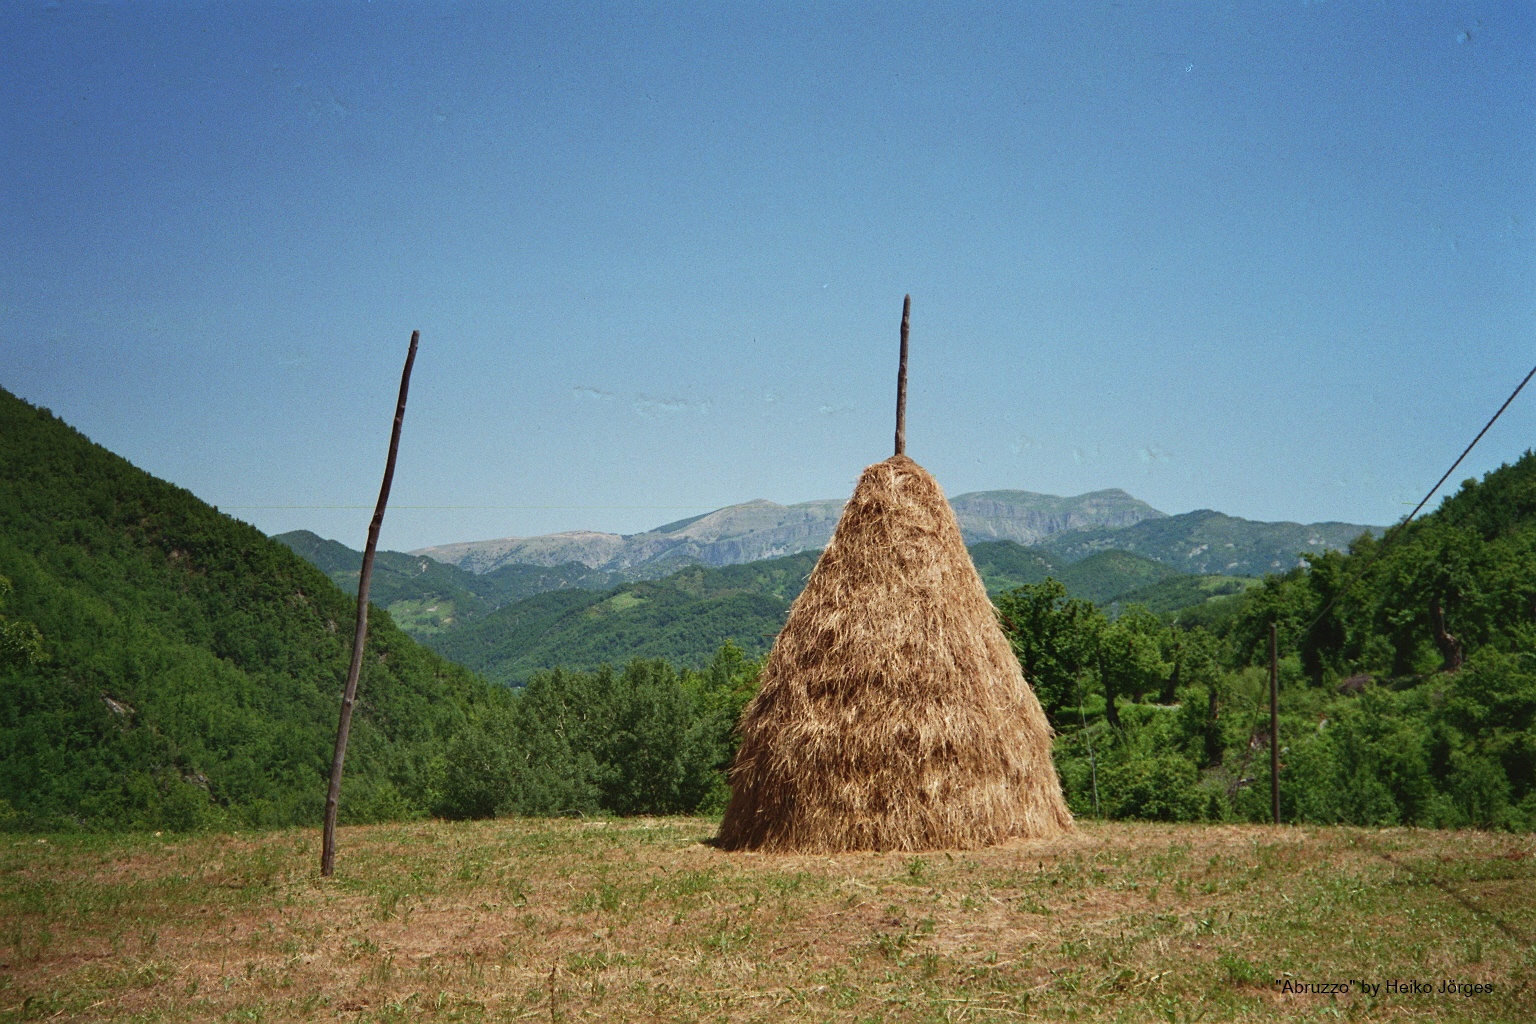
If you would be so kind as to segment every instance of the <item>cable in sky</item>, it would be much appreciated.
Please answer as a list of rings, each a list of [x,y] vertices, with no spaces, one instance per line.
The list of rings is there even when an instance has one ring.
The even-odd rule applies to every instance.
[[[1399,536],[1429,501],[1505,411],[1536,373],[1536,365],[1531,370],[1447,470],[1412,511],[1403,520],[1387,531],[1380,543],[1357,571],[1346,578],[1344,583],[1314,619],[1299,634],[1304,636],[1317,626],[1354,583],[1380,556],[1389,544]]]

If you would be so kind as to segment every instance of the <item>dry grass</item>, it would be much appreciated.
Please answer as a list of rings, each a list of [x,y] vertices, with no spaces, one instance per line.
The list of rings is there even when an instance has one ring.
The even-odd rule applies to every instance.
[[[866,468],[802,594],[795,601],[761,675],[761,688],[741,719],[742,744],[731,772],[732,795],[719,836],[723,848],[827,853],[860,850],[920,851],[982,847],[1012,838],[1056,836],[1072,828],[1051,758],[1051,731],[1038,701],[1028,686],[972,563],[952,512],[937,482],[910,458],[897,456]]]
[[[0,847],[0,1016],[7,1020],[270,1021],[310,1020],[1045,1021],[1535,1020],[1536,842],[1531,836],[1391,830],[1250,828],[1083,823],[1075,834],[954,854],[731,855],[702,844],[716,826],[703,819],[601,821],[529,821],[383,826],[341,830],[337,878],[318,878],[318,835],[307,831],[235,836],[8,839]],[[1285,995],[1274,985],[1293,982],[1491,982],[1492,995],[1389,994]]]

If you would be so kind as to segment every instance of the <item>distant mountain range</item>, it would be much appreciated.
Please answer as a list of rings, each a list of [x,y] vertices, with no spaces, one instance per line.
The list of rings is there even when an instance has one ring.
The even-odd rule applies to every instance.
[[[828,543],[845,502],[832,498],[786,506],[758,499],[630,535],[577,531],[527,538],[506,538],[429,547],[411,552],[476,573],[488,573],[510,564],[558,566],[576,562],[596,571],[631,572],[644,569],[651,579],[691,563],[715,566],[740,564],[823,548]],[[1002,539],[1030,546],[1068,530],[1118,530],[1144,521],[1165,518],[1165,514],[1117,488],[1066,498],[1017,490],[974,492],[955,497],[950,501],[967,544]]]
[[[470,622],[514,601],[547,592],[564,590],[603,591],[627,582],[664,576],[669,570],[663,566],[651,566],[648,571],[614,572],[590,569],[578,562],[549,566],[509,563],[487,573],[476,573],[421,555],[379,550],[376,555],[370,591],[370,602],[388,609],[399,624],[418,639]],[[356,594],[362,553],[308,531],[294,531],[273,537],[320,569],[345,591]]]
[[[1186,573],[1257,576],[1294,567],[1302,554],[1344,548],[1364,532],[1381,533],[1381,528],[1334,522],[1311,524],[1255,522],[1204,509],[1171,517],[1117,488],[1067,498],[1016,490],[966,493],[950,500],[967,545],[1000,540],[1047,549],[1058,562],[1071,563],[1103,550],[1131,551]],[[659,578],[687,565],[726,566],[822,549],[830,539],[844,503],[834,498],[785,506],[758,499],[630,535],[582,531],[450,544],[420,549],[411,553],[478,574],[490,574],[510,566],[557,568],[577,586],[602,586],[628,581]],[[583,572],[593,573],[584,584],[573,582]]]
[[[843,503],[831,499],[788,506],[752,501],[631,535],[578,532],[447,545],[410,553],[378,552],[370,595],[404,630],[453,660],[502,683],[521,683],[534,671],[555,666],[590,667],[641,656],[702,665],[728,636],[753,655],[764,654],[835,526]],[[1292,568],[1304,553],[1344,547],[1371,527],[1337,523],[1309,524],[1254,522],[1206,510],[1171,517],[1117,489],[1064,498],[1018,491],[976,492],[951,499],[974,563],[990,593],[1056,578],[1071,594],[1113,610],[1135,602],[1158,612],[1217,611],[1216,600],[1242,592],[1258,575]],[[277,537],[347,590],[356,592],[361,553],[299,530]]]
[[[1101,551],[1116,550],[1137,553],[1185,573],[1254,576],[1289,570],[1301,564],[1301,555],[1348,549],[1349,544],[1367,531],[1379,536],[1383,528],[1333,522],[1305,525],[1288,522],[1255,522],[1208,510],[1200,510],[1189,513],[1143,520],[1119,529],[1074,529],[1048,537],[1039,546],[1067,564]]]
[[[725,567],[689,566],[661,579],[628,583],[602,592],[570,588],[523,598],[464,625],[421,636],[437,652],[498,682],[518,685],[536,672],[558,666],[588,669],[641,657],[657,657],[696,667],[709,663],[723,641],[730,638],[754,658],[767,652],[816,562],[817,552],[800,553]],[[1160,610],[1202,604],[1212,597],[1240,592],[1248,581],[1225,577],[1192,577],[1134,553],[1103,551],[1066,566],[1036,548],[1027,548],[1008,540],[971,545],[972,559],[989,590],[995,592],[1056,577],[1073,596],[1106,604],[1133,592],[1139,601]]]

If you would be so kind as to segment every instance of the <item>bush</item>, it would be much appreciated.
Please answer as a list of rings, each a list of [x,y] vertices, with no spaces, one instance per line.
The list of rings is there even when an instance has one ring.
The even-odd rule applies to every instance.
[[[1282,769],[1282,813],[1287,817],[1317,822],[1383,826],[1403,824],[1435,825],[1440,810],[1434,780],[1429,770],[1423,717],[1410,709],[1416,695],[1402,696],[1370,687],[1357,698],[1337,703],[1326,726],[1285,753]],[[1256,814],[1250,800],[1243,805],[1250,818],[1268,817]],[[1267,763],[1263,775],[1267,794]]]
[[[1135,757],[1104,769],[1100,774],[1100,792],[1103,805],[1111,817],[1163,821],[1187,821],[1201,818],[1207,804],[1206,795],[1198,788],[1198,769],[1192,761],[1178,753],[1164,753],[1155,755]]]

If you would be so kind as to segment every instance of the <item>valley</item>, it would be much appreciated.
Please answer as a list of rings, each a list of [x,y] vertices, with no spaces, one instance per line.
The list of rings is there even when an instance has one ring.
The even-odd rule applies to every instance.
[[[758,500],[627,536],[579,532],[439,546],[409,553],[379,551],[370,596],[406,632],[449,658],[501,683],[516,685],[555,665],[588,669],[637,657],[656,657],[700,668],[728,638],[753,658],[765,654],[835,524],[842,503],[828,500],[785,506]],[[1171,614],[1239,594],[1265,572],[1297,564],[1301,554],[1339,549],[1379,528],[1339,524],[1260,523],[1207,511],[1169,516],[1119,490],[1063,498],[1023,491],[992,491],[960,495],[951,501],[978,572],[991,594],[1056,578],[1070,594],[1112,611],[1137,603],[1159,614]],[[303,530],[275,537],[327,573],[338,586],[355,593],[361,553]]]

